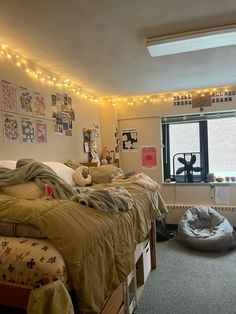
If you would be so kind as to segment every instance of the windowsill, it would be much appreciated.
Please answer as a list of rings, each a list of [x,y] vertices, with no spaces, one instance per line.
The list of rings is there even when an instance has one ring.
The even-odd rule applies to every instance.
[[[214,181],[216,182],[198,182],[186,183],[172,182],[168,183],[164,182],[161,184],[164,186],[169,186],[167,185],[172,186],[176,185],[187,186],[206,186],[223,185],[232,185],[236,184],[236,182],[218,182]]]

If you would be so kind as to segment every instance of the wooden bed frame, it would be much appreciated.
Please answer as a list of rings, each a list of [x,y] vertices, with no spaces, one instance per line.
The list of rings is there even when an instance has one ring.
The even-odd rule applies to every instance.
[[[32,286],[1,281],[0,282],[0,314],[25,314],[30,293],[33,288]],[[126,301],[124,290],[124,283],[122,283],[113,293],[110,298],[106,301],[104,306],[100,314],[125,314],[130,312],[127,309]],[[151,224],[151,229],[149,235],[150,245],[150,249],[151,269],[156,269],[156,223],[154,219]]]

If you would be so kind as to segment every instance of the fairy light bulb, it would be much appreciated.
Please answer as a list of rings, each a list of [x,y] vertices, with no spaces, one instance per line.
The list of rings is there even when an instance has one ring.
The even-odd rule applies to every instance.
[[[170,93],[146,95],[142,95],[127,97],[117,97],[113,98],[111,97],[103,99],[101,98],[95,97],[95,95],[88,93],[74,82],[71,82],[69,79],[60,77],[49,71],[41,67],[30,60],[25,58],[17,53],[8,48],[5,44],[1,44],[1,55],[6,58],[12,60],[13,63],[24,71],[42,82],[47,82],[51,86],[55,85],[61,88],[63,87],[68,89],[80,96],[90,101],[95,103],[104,101],[112,104],[114,103],[117,105],[122,104],[131,106],[136,105],[151,103],[167,102],[175,101],[174,97],[181,97],[187,98],[191,100],[193,95],[198,95],[204,97],[209,93],[209,94],[214,92],[216,96],[222,96],[233,88],[229,86],[208,88],[193,90]]]

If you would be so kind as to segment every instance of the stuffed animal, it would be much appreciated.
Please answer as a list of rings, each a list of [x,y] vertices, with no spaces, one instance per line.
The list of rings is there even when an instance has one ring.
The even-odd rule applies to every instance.
[[[85,166],[80,166],[82,167],[78,167],[73,174],[73,178],[76,184],[76,185],[81,186],[85,186],[91,184],[92,180],[91,176],[89,174],[89,168]]]

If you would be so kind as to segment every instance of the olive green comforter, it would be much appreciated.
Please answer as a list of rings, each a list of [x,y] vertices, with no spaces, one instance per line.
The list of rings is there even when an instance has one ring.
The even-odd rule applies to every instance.
[[[134,252],[135,245],[145,239],[150,229],[152,219],[157,218],[162,214],[167,213],[165,205],[158,191],[154,191],[148,190],[140,186],[134,184],[126,187],[128,191],[134,199],[134,205],[132,209],[124,212],[109,213],[100,211],[70,200],[53,200],[47,201],[38,199],[33,201],[21,199],[4,195],[0,195],[0,220],[29,223],[39,228],[58,249],[63,256],[67,265],[70,276],[77,295],[80,313],[99,313],[107,297],[112,294],[113,290],[123,281],[132,269]]]

